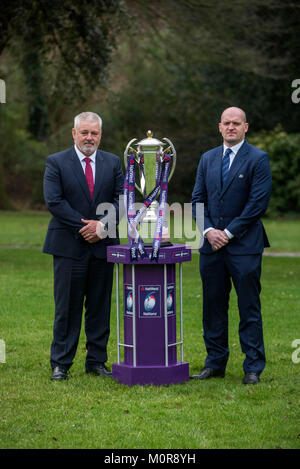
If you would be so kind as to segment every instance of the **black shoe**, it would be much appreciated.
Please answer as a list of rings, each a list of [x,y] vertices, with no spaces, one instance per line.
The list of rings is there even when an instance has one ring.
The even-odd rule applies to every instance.
[[[247,374],[246,372],[243,380],[243,384],[256,384],[260,382],[259,375],[257,373],[253,372],[248,372]]]
[[[200,372],[199,374],[193,375],[190,377],[193,379],[198,379],[202,380],[211,378],[212,377],[220,377],[224,378],[225,376],[225,371],[223,370],[210,368],[208,367],[204,367]]]
[[[104,363],[100,363],[102,364],[92,365],[86,365],[86,372],[89,373],[93,373],[99,376],[110,377],[112,377],[112,372],[110,372],[107,368]]]
[[[50,379],[53,380],[64,380],[68,379],[67,370],[67,369],[61,366],[55,366],[53,369],[53,371]]]

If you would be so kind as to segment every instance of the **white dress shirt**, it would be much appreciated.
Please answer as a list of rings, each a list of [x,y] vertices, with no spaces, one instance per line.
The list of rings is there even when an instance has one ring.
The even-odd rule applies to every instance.
[[[83,161],[87,156],[82,153],[77,147],[78,146],[74,145],[75,150],[78,157],[82,166],[84,174],[85,174],[86,161]],[[87,158],[90,158],[90,164],[92,168],[94,183],[95,183],[96,163],[96,156],[97,150]],[[97,228],[97,236],[101,239],[105,237],[107,233],[104,233],[105,226],[104,225],[100,220],[98,223],[99,228]]]
[[[77,147],[78,146],[74,145],[75,150],[78,157],[82,166],[84,174],[85,174],[86,161],[83,161],[87,156],[82,153]],[[96,164],[96,156],[97,150],[87,158],[90,158],[90,163],[92,168],[94,183],[95,183]]]
[[[229,167],[230,168],[237,153],[243,144],[244,142],[244,140],[242,140],[242,141],[235,145],[231,147],[229,147],[224,144],[223,145],[223,158],[227,148],[230,148],[231,149],[231,153],[229,156],[230,160]],[[231,233],[225,228],[224,230],[230,240],[231,239],[235,236]],[[210,227],[203,231],[203,236],[205,236],[208,231],[214,228],[212,227]]]
[[[229,157],[230,158],[230,162],[229,167],[230,168],[232,163],[234,159],[234,158],[244,142],[244,140],[242,140],[242,141],[235,145],[231,147],[228,147],[224,144],[223,145],[223,157],[227,149],[228,148],[232,149],[231,150],[231,153]]]

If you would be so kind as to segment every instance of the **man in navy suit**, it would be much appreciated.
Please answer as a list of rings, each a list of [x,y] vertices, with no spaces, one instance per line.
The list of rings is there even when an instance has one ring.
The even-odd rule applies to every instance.
[[[260,297],[261,286],[260,281],[263,248],[270,246],[262,223],[260,219],[267,208],[271,192],[271,175],[268,154],[246,142],[245,137],[248,127],[244,110],[232,106],[222,113],[219,130],[223,138],[223,145],[206,152],[202,156],[199,163],[192,199],[193,212],[195,217],[197,203],[204,203],[204,242],[200,250],[200,270],[203,292],[203,320],[204,340],[207,352],[204,368],[192,378],[205,379],[216,376],[224,377],[229,354],[228,339],[228,311],[230,290],[232,281],[237,294],[240,319],[239,326],[240,345],[245,356],[244,365],[244,384],[255,384],[261,381],[259,377],[265,366],[265,354],[263,336]]]
[[[98,150],[102,133],[102,120],[96,113],[84,112],[75,117],[73,131],[74,147],[47,157],[44,179],[44,194],[46,205],[52,215],[45,240],[43,252],[53,254],[55,314],[51,352],[52,380],[66,380],[76,352],[81,328],[83,305],[85,300],[86,370],[100,376],[112,376],[105,364],[107,360],[107,344],[110,328],[110,307],[113,276],[113,264],[106,262],[106,246],[119,243],[116,227],[118,222],[119,206],[119,197],[123,192],[123,177],[120,158],[113,154]],[[100,209],[103,203],[111,203],[109,235],[107,231],[107,224],[103,217],[105,213]]]

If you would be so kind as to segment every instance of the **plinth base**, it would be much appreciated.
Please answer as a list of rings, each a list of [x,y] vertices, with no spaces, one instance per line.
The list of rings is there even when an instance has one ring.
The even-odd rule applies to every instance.
[[[112,364],[112,377],[121,383],[131,386],[136,384],[143,385],[151,384],[156,385],[165,385],[181,383],[189,380],[189,363],[185,362],[177,362],[176,364],[168,366],[131,366],[121,362],[120,365],[116,363]]]

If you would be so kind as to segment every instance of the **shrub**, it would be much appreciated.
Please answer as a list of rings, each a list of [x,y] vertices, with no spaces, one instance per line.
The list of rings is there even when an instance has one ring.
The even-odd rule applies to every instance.
[[[287,134],[279,124],[276,128],[269,132],[264,131],[248,139],[250,143],[267,152],[270,156],[270,161],[272,173],[272,194],[270,204],[268,210],[268,214],[274,216],[300,212],[300,133],[294,134]]]

